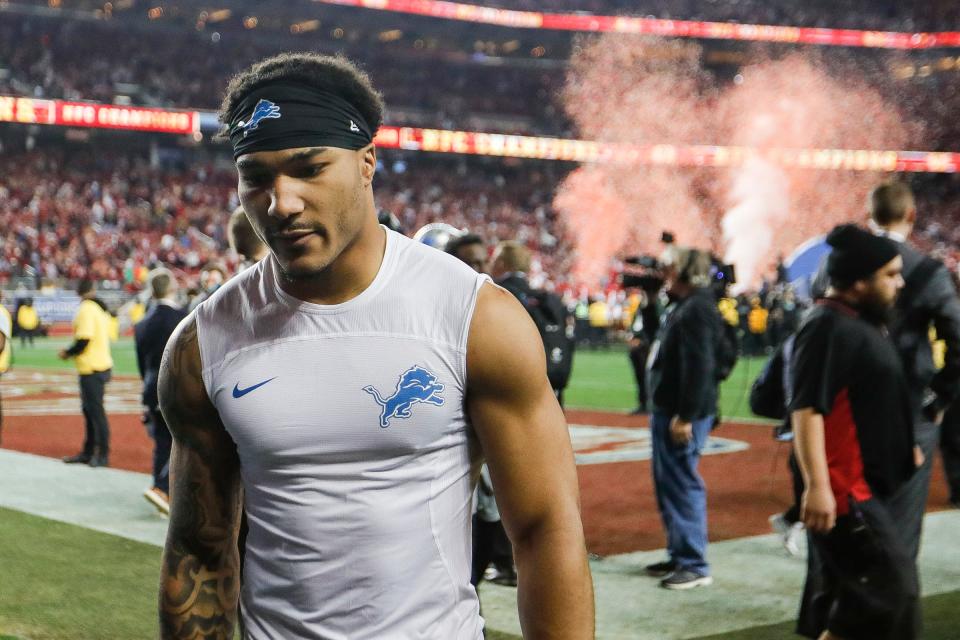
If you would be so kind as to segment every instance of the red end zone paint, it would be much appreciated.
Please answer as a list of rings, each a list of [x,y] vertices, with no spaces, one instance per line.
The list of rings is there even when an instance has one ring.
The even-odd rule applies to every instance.
[[[712,541],[769,533],[768,516],[785,508],[791,500],[786,460],[789,446],[773,441],[769,427],[741,424],[725,424],[712,435],[748,444],[749,448],[703,457],[700,468],[708,488],[709,533]],[[603,555],[662,548],[665,541],[654,497],[649,460],[578,465],[583,520],[589,551]],[[12,393],[11,375],[0,379],[4,408],[2,448],[58,458],[80,450],[83,436],[83,419],[78,413],[70,415],[43,414],[31,408],[31,415],[11,415],[6,411],[20,401],[59,401],[65,398],[58,388],[16,396]],[[136,413],[111,413],[111,466],[143,473],[150,473],[153,444]],[[646,418],[606,412],[567,410],[567,420],[572,424],[633,428],[646,427]],[[939,461],[935,467],[928,508],[941,509],[947,507],[947,494]],[[120,376],[117,382],[128,385],[136,380]],[[132,406],[124,399],[115,406],[128,410]],[[63,376],[76,379],[68,373],[55,376],[58,384]],[[619,445],[609,443],[601,448]]]

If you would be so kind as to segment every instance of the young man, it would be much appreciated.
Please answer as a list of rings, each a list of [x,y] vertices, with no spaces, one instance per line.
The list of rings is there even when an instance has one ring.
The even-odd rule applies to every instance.
[[[793,358],[793,396],[791,405],[796,455],[805,481],[800,512],[816,556],[822,566],[822,577],[809,572],[797,632],[820,640],[911,640],[919,635],[918,588],[915,564],[895,526],[887,502],[912,477],[921,454],[913,445],[912,413],[908,385],[898,353],[888,336],[884,324],[904,283],[901,274],[903,261],[894,243],[852,225],[843,225],[831,231],[827,242],[833,247],[827,266],[832,285],[823,301],[808,315],[796,339]]]
[[[483,240],[479,235],[471,233],[466,233],[451,240],[445,248],[446,252],[454,256],[478,273],[486,273],[488,259],[486,246]]]
[[[488,462],[518,566],[520,617],[526,638],[593,638],[593,597],[578,507],[577,479],[564,418],[547,382],[544,353],[535,327],[513,297],[450,256],[378,226],[372,191],[377,156],[372,141],[382,118],[382,102],[366,76],[345,59],[308,54],[284,54],[259,63],[232,80],[221,113],[234,148],[242,205],[272,254],[226,284],[186,319],[171,339],[161,369],[159,392],[162,410],[173,435],[171,518],[161,577],[160,624],[162,638],[192,638],[198,630],[223,638],[232,635],[239,603],[247,638],[415,638],[479,640],[483,634],[476,593],[470,583],[470,500],[481,449]],[[236,534],[242,501],[249,523],[241,588]]]
[[[722,322],[710,284],[710,257],[702,251],[671,246],[664,257],[667,292],[671,300],[648,360],[647,382],[650,387],[651,414],[652,470],[658,506],[666,533],[669,559],[645,567],[649,575],[662,578],[661,587],[673,590],[684,590],[712,584],[710,569],[706,558],[707,538],[706,489],[698,470],[700,455],[712,427],[717,404],[717,352]]]
[[[238,207],[232,212],[228,225],[228,234],[229,246],[242,258],[238,270],[243,271],[262,259],[269,253],[269,249],[260,237],[255,232],[245,212],[242,207]]]
[[[171,445],[171,435],[160,411],[157,390],[158,376],[163,352],[171,335],[186,314],[176,303],[177,282],[173,274],[165,269],[157,269],[150,273],[148,279],[154,304],[151,310],[135,327],[135,340],[138,368],[143,381],[142,402],[146,408],[150,433],[155,442],[153,461],[153,485],[144,492],[144,498],[164,514],[169,514],[169,461]]]
[[[79,380],[81,402],[85,423],[85,437],[82,451],[75,455],[64,458],[65,463],[84,463],[94,467],[109,466],[109,424],[103,404],[106,384],[110,381],[113,362],[110,347],[110,316],[96,299],[96,290],[92,280],[81,280],[76,291],[82,300],[73,321],[74,343],[68,348],[59,352],[59,357],[63,360],[74,358]]]

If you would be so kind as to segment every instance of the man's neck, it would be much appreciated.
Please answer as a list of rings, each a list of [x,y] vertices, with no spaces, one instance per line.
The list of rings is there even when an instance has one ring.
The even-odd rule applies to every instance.
[[[386,234],[373,217],[372,227],[364,228],[351,245],[347,246],[335,260],[322,272],[313,277],[300,279],[288,279],[281,275],[280,286],[288,294],[304,302],[325,305],[343,304],[359,295],[371,285],[380,269],[386,250]]]

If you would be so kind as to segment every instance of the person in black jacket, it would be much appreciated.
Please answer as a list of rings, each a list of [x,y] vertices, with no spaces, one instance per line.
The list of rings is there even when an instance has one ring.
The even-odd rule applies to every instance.
[[[895,242],[903,260],[904,288],[897,301],[889,328],[904,365],[914,417],[915,441],[924,454],[925,463],[889,502],[892,515],[898,523],[913,558],[918,556],[934,455],[945,410],[960,392],[960,302],[949,271],[941,262],[923,254],[907,242],[917,220],[915,200],[910,187],[902,182],[888,182],[875,187],[868,200],[870,230]],[[929,337],[931,326],[946,346],[944,366],[939,372],[935,369]],[[826,287],[826,266],[824,262],[811,290],[815,297],[821,297]]]
[[[186,314],[174,301],[177,283],[172,273],[165,269],[158,269],[150,274],[149,281],[154,302],[153,308],[135,327],[135,340],[138,368],[143,381],[142,403],[146,408],[146,420],[155,444],[153,460],[153,486],[144,491],[144,497],[162,513],[169,514],[169,461],[172,439],[159,407],[157,384],[162,355],[170,336]]]
[[[665,314],[657,339],[651,348],[647,376],[652,405],[651,424],[653,455],[653,475],[659,511],[667,534],[669,559],[646,567],[647,574],[662,578],[661,586],[668,589],[687,589],[711,584],[712,580],[706,558],[707,532],[706,489],[698,470],[700,455],[712,426],[717,403],[716,355],[722,321],[713,294],[709,288],[711,260],[705,252],[671,246],[664,256],[667,292],[672,301]]]

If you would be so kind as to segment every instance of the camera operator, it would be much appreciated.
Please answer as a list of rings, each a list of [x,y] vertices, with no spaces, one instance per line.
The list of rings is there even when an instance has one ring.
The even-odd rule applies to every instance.
[[[635,415],[646,413],[648,409],[648,399],[646,377],[646,363],[650,350],[659,329],[662,310],[660,299],[660,292],[663,286],[663,280],[657,259],[651,256],[639,256],[626,259],[625,271],[622,276],[622,283],[625,288],[636,288],[640,290],[640,303],[636,310],[631,323],[631,332],[629,357],[637,385],[638,405],[631,413]]]
[[[653,475],[658,505],[667,534],[669,559],[646,567],[648,575],[665,578],[659,583],[663,588],[681,590],[712,584],[706,556],[707,534],[706,490],[698,468],[701,452],[713,424],[717,401],[717,351],[722,329],[714,291],[710,288],[712,263],[709,254],[696,250],[672,246],[665,251],[662,261],[667,293],[671,301],[648,359],[647,381],[653,406],[651,424],[653,455]]]

